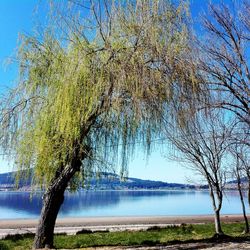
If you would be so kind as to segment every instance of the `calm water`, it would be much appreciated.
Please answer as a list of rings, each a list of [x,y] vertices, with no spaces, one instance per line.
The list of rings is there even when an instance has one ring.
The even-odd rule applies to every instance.
[[[212,212],[209,195],[207,191],[81,191],[83,192],[71,193],[67,193],[59,215],[61,217],[99,216],[145,216],[149,215],[153,216],[170,215],[187,215],[212,214]],[[31,200],[29,192],[0,192],[0,219],[7,218],[36,218],[39,216],[41,207],[41,194],[35,194]],[[223,205],[222,213],[227,214],[234,214],[241,213],[241,208],[238,194],[235,190],[231,192],[227,192]]]

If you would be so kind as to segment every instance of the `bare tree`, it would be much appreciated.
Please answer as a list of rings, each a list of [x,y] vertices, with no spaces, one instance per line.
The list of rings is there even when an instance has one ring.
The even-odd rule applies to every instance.
[[[243,191],[243,186],[242,179],[247,176],[245,176],[246,172],[246,160],[247,156],[245,155],[246,151],[244,149],[244,145],[240,144],[241,145],[235,144],[234,144],[230,147],[230,151],[234,159],[232,167],[233,175],[236,179],[237,183],[237,187],[239,192],[240,199],[242,207],[242,211],[245,223],[245,226],[244,233],[249,233],[249,225],[248,218],[247,218],[245,205]],[[247,170],[249,170],[249,167],[247,167]],[[248,181],[249,183],[249,179],[247,177]]]
[[[242,163],[243,173],[244,171],[244,177],[248,178],[247,179],[248,193],[248,205],[250,209],[250,148],[248,147],[246,147],[244,151],[240,154],[239,153],[239,157]]]
[[[245,185],[248,191],[247,190],[248,196],[248,205],[250,209],[250,154],[249,133],[249,129],[245,126],[242,127],[243,124],[240,124],[239,128],[237,125],[237,129],[232,138],[232,145],[233,149],[231,149],[232,153],[236,159],[238,159],[240,165],[241,173],[242,171],[242,176],[244,179]]]
[[[232,146],[236,147],[232,149],[233,154],[239,163],[241,172],[242,172],[242,177],[246,180],[247,184],[248,196],[248,204],[250,209],[250,148],[247,146],[249,145],[233,143],[235,144]]]
[[[223,235],[220,219],[220,211],[222,206],[224,185],[226,180],[227,163],[225,160],[227,157],[226,151],[228,146],[230,137],[234,126],[232,121],[227,120],[223,115],[223,113],[211,110],[206,112],[203,110],[190,112],[190,106],[186,109],[183,108],[184,104],[175,105],[174,113],[173,120],[166,122],[164,129],[165,134],[174,147],[174,159],[179,161],[188,162],[188,167],[201,176],[206,182],[209,188],[210,195],[214,212],[215,220],[215,231],[217,236]]]
[[[249,134],[250,118],[250,62],[249,58],[250,40],[250,24],[249,20],[250,12],[250,1],[246,0],[244,1],[240,1],[237,6],[236,1],[231,2],[232,6],[228,6],[224,3],[217,5],[209,4],[209,13],[205,15],[203,19],[203,27],[205,30],[205,37],[201,38],[199,43],[200,47],[200,69],[204,77],[204,82],[203,87],[206,92],[207,89],[214,90],[214,96],[216,98],[214,103],[205,103],[211,107],[222,108],[234,113],[238,118],[248,126],[248,136]],[[247,141],[244,143],[249,143],[249,135]]]

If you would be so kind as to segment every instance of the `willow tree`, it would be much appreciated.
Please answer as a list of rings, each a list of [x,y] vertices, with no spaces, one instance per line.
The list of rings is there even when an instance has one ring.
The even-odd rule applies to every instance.
[[[187,68],[181,70],[181,58],[189,52],[186,26],[187,14],[185,4],[175,5],[170,1],[158,0],[142,1],[97,1],[83,2],[71,1],[67,9],[64,4],[56,7],[56,15],[59,19],[54,18],[42,34],[31,36],[23,36],[18,55],[20,70],[19,83],[3,104],[1,116],[2,145],[6,152],[14,156],[17,168],[21,170],[33,169],[33,183],[39,184],[46,189],[43,198],[43,205],[34,243],[34,248],[53,247],[53,233],[57,215],[64,198],[64,193],[67,187],[77,188],[89,174],[100,169],[114,166],[117,162],[117,155],[121,155],[121,168],[123,173],[126,169],[126,163],[133,150],[134,143],[139,140],[147,149],[150,144],[150,138],[157,133],[157,125],[160,121],[159,111],[171,94],[171,84],[177,76],[186,75]]]

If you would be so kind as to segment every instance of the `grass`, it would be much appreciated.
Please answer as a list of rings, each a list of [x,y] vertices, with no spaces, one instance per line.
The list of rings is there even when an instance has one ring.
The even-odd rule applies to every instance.
[[[72,249],[96,246],[120,246],[145,245],[147,246],[152,245],[167,244],[180,242],[209,241],[213,241],[214,229],[214,225],[209,223],[210,224],[192,225],[173,226],[161,229],[156,227],[146,231],[134,231],[112,232],[103,232],[93,233],[85,232],[85,233],[72,236],[60,235],[56,235],[54,242],[56,248]],[[33,240],[33,235],[26,235],[24,236],[12,236],[0,241],[0,250],[24,250],[31,249]],[[227,224],[223,224],[223,229],[226,234],[231,237],[231,239],[236,241],[245,240],[250,240],[250,235],[242,235],[244,224],[240,223],[229,223]]]

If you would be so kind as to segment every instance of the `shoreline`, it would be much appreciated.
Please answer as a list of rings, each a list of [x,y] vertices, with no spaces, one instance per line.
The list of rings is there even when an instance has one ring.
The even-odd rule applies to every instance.
[[[85,232],[101,232],[130,231],[146,230],[153,227],[158,227],[163,228],[169,226],[178,226],[184,224],[201,224],[210,223],[214,221],[213,215],[198,215],[194,216],[140,216],[136,216],[130,217],[126,216],[122,217],[86,217],[60,218],[57,219],[54,234],[61,234],[74,235],[78,233]],[[38,223],[38,219],[7,219],[5,220],[0,220],[0,239],[4,239],[5,237],[10,235],[27,234],[35,234],[37,225]],[[243,222],[243,215],[221,215],[221,221],[226,223],[235,222]]]
[[[56,227],[72,227],[99,226],[122,225],[134,225],[141,224],[145,225],[150,224],[163,224],[167,225],[176,224],[185,224],[208,223],[214,221],[214,215],[188,215],[186,216],[122,216],[92,217],[74,217],[58,218],[56,222]],[[38,223],[38,219],[0,219],[0,229],[10,228],[14,229],[28,227],[35,227]],[[243,216],[240,214],[221,214],[221,222],[238,222],[243,221]]]

